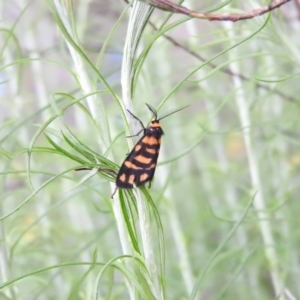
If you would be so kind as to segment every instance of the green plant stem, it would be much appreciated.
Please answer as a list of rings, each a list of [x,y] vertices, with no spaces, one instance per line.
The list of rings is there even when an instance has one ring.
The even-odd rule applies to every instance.
[[[279,258],[278,257],[275,248],[275,244],[268,213],[267,215],[266,199],[264,198],[263,185],[261,179],[259,164],[257,159],[255,146],[251,137],[251,120],[248,101],[247,103],[247,97],[242,80],[237,77],[232,77],[232,84],[236,91],[236,95],[235,99],[240,119],[241,127],[245,129],[242,131],[247,155],[250,179],[251,179],[252,190],[256,195],[253,204],[256,210],[258,222],[265,248],[265,255],[268,262],[271,279],[276,297],[279,297],[277,299],[283,300],[284,296],[281,296],[283,285],[278,267]],[[232,23],[224,23],[223,26],[228,30],[228,34],[233,40],[235,36]],[[232,62],[230,68],[232,72],[241,72],[239,62]],[[232,49],[229,53],[231,59],[237,56],[236,49]]]
[[[61,1],[57,0],[53,0],[55,11],[62,23],[65,28],[61,28],[63,36],[65,34],[64,30],[66,30],[66,34],[70,35],[73,41],[77,45],[76,49],[74,46],[66,37],[65,41],[70,52],[78,82],[82,89],[83,95],[92,93],[96,90],[93,87],[91,79],[86,68],[86,64],[84,58],[79,50],[80,48],[74,24],[72,24],[72,17],[73,17],[71,9],[67,10],[67,8],[63,5]],[[101,140],[99,144],[103,146],[99,148],[103,151],[110,145],[110,133],[107,121],[106,113],[103,102],[99,100],[96,95],[89,95],[86,99],[89,109],[96,123],[100,129],[100,138]]]
[[[133,125],[131,116],[126,111],[126,109],[133,111],[132,98],[132,82],[134,69],[133,68],[135,55],[141,35],[148,20],[153,10],[150,6],[138,1],[134,1],[129,21],[124,51],[121,76],[122,92],[123,110],[125,112],[125,123],[130,124],[130,128],[131,134],[136,132],[134,125]],[[149,214],[149,208],[146,204],[144,199],[139,191],[136,193],[137,197],[137,207],[139,219],[140,234],[143,247],[143,254],[147,268],[153,283],[153,293],[158,300],[163,298],[163,292],[158,277],[157,270],[160,268],[157,268],[155,260],[154,251],[151,235],[151,226]],[[128,139],[129,147],[132,148],[133,146],[131,139]]]

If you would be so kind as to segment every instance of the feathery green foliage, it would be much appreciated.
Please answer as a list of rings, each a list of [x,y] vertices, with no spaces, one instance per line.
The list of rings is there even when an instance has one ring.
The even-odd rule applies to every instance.
[[[299,7],[291,2],[269,14],[234,23],[198,20],[156,9],[140,1],[77,1],[31,1],[26,7],[21,0],[14,0],[1,5],[1,55],[0,192],[0,265],[1,271],[0,294],[3,299],[279,299],[296,299],[300,296],[298,257],[299,166],[300,162],[298,134],[300,101],[299,96]],[[127,112],[128,108],[148,126],[151,117],[144,103],[149,103],[163,115],[187,105],[191,107],[161,121],[164,133],[159,161],[151,189],[146,186],[132,190],[119,190],[111,200],[119,166],[138,139],[125,138],[140,131],[140,125]],[[258,2],[225,1],[219,2],[177,1],[195,11],[221,13],[246,11],[258,6]]]

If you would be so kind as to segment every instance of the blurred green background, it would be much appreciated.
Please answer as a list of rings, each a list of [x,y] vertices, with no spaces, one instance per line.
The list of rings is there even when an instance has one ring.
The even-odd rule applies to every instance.
[[[299,279],[300,219],[299,167],[300,63],[300,3],[295,0],[268,14],[250,20],[233,23],[197,20],[155,9],[142,35],[134,62],[133,111],[147,125],[152,117],[145,103],[157,108],[159,117],[189,104],[188,108],[161,121],[164,134],[155,179],[149,192],[161,220],[161,227],[151,218],[152,245],[156,262],[163,271],[158,276],[165,295],[151,298],[144,282],[138,282],[149,299],[195,299],[228,299],[297,299],[300,295]],[[0,116],[0,215],[1,219],[0,260],[1,275],[0,299],[145,299],[141,290],[131,295],[128,286],[143,277],[127,275],[113,267],[103,271],[103,265],[126,254],[120,230],[113,205],[119,198],[109,199],[115,184],[110,176],[92,176],[90,171],[74,172],[82,164],[69,158],[82,156],[79,150],[84,148],[97,163],[103,156],[120,166],[130,148],[122,109],[121,68],[128,23],[131,10],[122,0],[74,1],[33,1],[14,0],[0,2],[1,23]],[[266,5],[267,1],[231,1],[216,13],[235,13]],[[220,2],[184,1],[185,6],[200,11],[211,11]],[[139,217],[134,211],[131,223],[136,225],[137,241],[141,244],[138,227]],[[126,193],[126,203],[133,211],[136,200]],[[45,134],[65,151],[57,151],[46,138]],[[62,134],[69,137],[78,148],[73,149]],[[63,31],[61,23],[69,26]]]

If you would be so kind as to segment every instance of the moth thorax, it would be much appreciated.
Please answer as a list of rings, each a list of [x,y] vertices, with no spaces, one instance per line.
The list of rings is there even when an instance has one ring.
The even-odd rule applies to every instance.
[[[159,136],[163,135],[163,131],[160,124],[158,120],[153,120],[150,125],[150,130],[151,134],[157,137],[161,137]]]
[[[152,122],[151,120],[151,125],[149,125],[153,128],[157,128],[157,127],[161,128],[161,126],[158,120],[153,120]]]

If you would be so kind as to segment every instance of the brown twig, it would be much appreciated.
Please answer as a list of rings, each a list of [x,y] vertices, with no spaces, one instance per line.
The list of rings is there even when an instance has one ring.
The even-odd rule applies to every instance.
[[[204,62],[208,59],[206,59],[197,53],[182,45],[175,40],[171,37],[165,34],[163,36],[171,43],[175,46],[185,51],[194,57],[198,59],[203,62]],[[248,81],[252,79],[251,78],[243,74],[234,72],[229,69],[229,68],[224,67],[220,69],[220,71],[228,75],[237,77],[244,81]],[[273,92],[275,93],[284,99],[294,103],[298,105],[300,105],[300,104],[295,97],[286,94],[281,92],[277,90]],[[256,85],[259,88],[269,91],[273,89],[268,86],[264,84],[257,82]],[[214,62],[209,62],[207,65],[214,69],[219,67],[219,66],[213,63]],[[151,22],[149,22],[150,25],[156,30],[157,30],[156,26]]]
[[[116,177],[117,173],[117,172],[111,169],[107,168],[98,168],[97,172],[98,170],[98,172],[102,172],[115,175]],[[75,171],[93,170],[93,168],[87,167],[83,167],[79,168],[76,168]]]
[[[292,0],[274,0],[268,5],[255,9],[251,10],[251,11],[238,14],[219,14],[203,13],[191,10],[183,6],[174,3],[168,0],[139,0],[157,8],[168,11],[183,14],[195,18],[204,19],[212,21],[231,21],[235,22],[241,20],[250,19],[264,14],[273,10]]]
[[[294,3],[298,11],[298,19],[300,19],[300,0],[296,0]]]
[[[185,46],[180,44],[176,40],[169,36],[165,34],[163,34],[164,37],[176,47],[182,49],[194,57],[198,59],[203,62],[207,61],[206,60],[206,59],[197,53],[191,50]],[[239,78],[244,81],[249,81],[251,78],[240,73],[236,73],[230,70],[229,68],[224,67],[220,69],[220,71],[231,76],[235,76]],[[273,92],[275,93],[284,99],[289,101],[297,105],[300,105],[300,104],[295,97],[286,94],[280,91],[277,90]],[[257,82],[256,84],[258,88],[264,89],[264,90],[268,91],[272,91],[272,88],[262,83]],[[273,1],[268,7],[273,3],[273,6],[277,2],[277,7],[278,7],[283,4],[290,1],[291,0],[283,1]],[[212,68],[217,68],[218,66],[212,62],[208,62],[210,63],[206,64]],[[157,28],[150,20],[149,23],[155,31]],[[123,0],[128,3],[129,3],[128,0]],[[282,2],[279,6],[278,2]],[[154,0],[150,0],[148,1],[152,1]],[[143,2],[147,2],[147,0],[146,1]],[[273,9],[275,8],[274,6]]]

